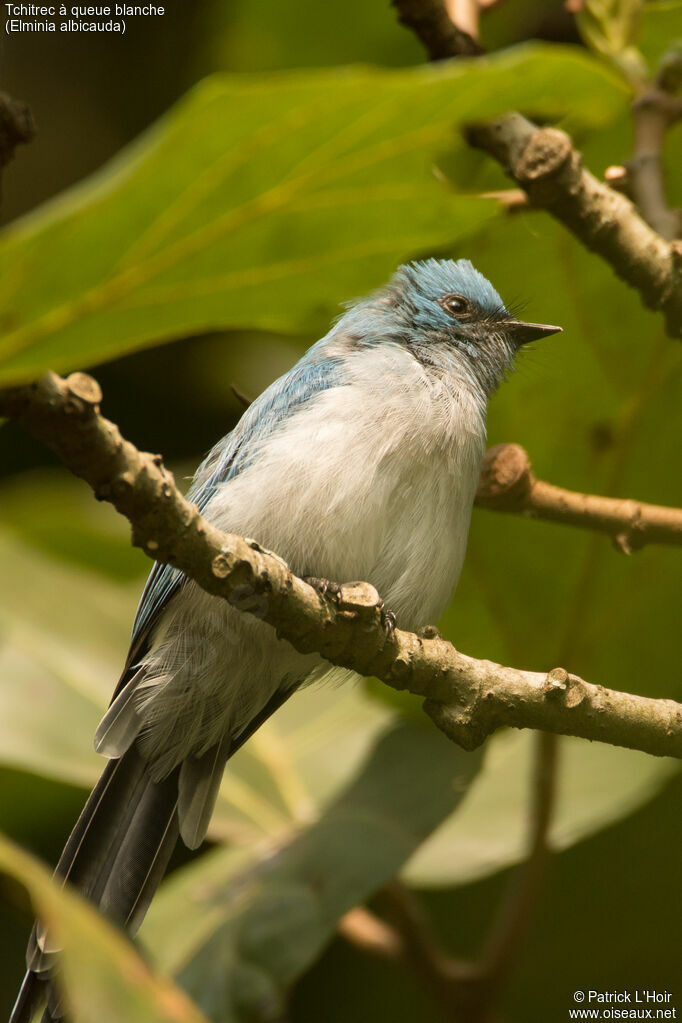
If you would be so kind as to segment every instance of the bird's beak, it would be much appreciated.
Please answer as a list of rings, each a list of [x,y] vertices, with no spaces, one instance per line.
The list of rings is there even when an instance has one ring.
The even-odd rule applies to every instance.
[[[558,332],[562,332],[563,328],[557,326],[525,322],[514,319],[507,322],[505,326],[518,346],[549,336]]]

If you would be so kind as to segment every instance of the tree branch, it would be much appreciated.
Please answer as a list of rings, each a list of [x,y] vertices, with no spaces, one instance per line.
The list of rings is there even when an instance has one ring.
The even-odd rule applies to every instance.
[[[430,60],[434,61],[459,56],[468,56],[479,55],[484,52],[480,44],[469,33],[458,28],[449,17],[442,0],[391,0],[397,11],[399,22],[415,33],[425,47]]]
[[[364,907],[357,907],[341,919],[338,930],[341,936],[360,950],[410,971],[419,979],[450,1023],[484,1023],[488,1018],[489,1001],[486,988],[486,979],[479,964],[455,958],[440,947],[418,902],[410,890],[401,881],[394,881],[379,892],[377,898],[389,919],[388,923]]]
[[[553,128],[540,128],[517,113],[510,113],[487,123],[470,126],[466,133],[469,143],[486,151],[496,158],[527,194],[532,205],[548,210],[571,230],[583,244],[603,257],[621,279],[639,291],[646,306],[664,313],[668,333],[674,337],[682,337],[682,242],[668,243],[645,222],[625,196],[603,184],[582,167],[581,157],[565,133]]]
[[[664,184],[663,153],[666,133],[672,124],[682,117],[682,99],[673,96],[663,88],[653,85],[634,100],[632,105],[635,139],[633,155],[626,164],[631,195],[648,224],[662,237],[669,240],[678,237],[680,232],[680,220],[679,211],[670,209],[667,203]]]
[[[350,943],[376,957],[395,963],[405,963],[405,955],[404,944],[398,931],[363,906],[357,906],[343,915],[338,922],[337,932]]]
[[[532,205],[546,209],[569,228],[584,245],[601,256],[623,280],[638,291],[647,307],[663,312],[669,336],[682,337],[682,241],[667,242],[642,219],[628,199],[599,181],[582,167],[580,155],[564,132],[551,128],[540,128],[517,113],[508,113],[488,123],[473,125],[466,131],[469,144],[486,151],[496,158],[526,193]],[[452,34],[454,29],[442,0],[394,0],[401,22],[413,30],[425,47],[431,59],[459,56],[461,52]]]
[[[35,128],[29,107],[25,103],[13,99],[5,93],[0,92],[0,170],[12,159],[16,145],[29,143],[34,135]]]
[[[488,1006],[492,1003],[510,972],[538,901],[550,849],[548,840],[556,799],[559,745],[557,736],[543,732],[538,734],[534,765],[532,794],[529,822],[528,858],[515,872],[505,898],[502,902],[479,964],[483,981],[480,994]]]
[[[71,470],[90,484],[98,498],[110,501],[132,524],[132,542],[154,559],[176,566],[209,592],[269,623],[301,653],[316,651],[331,662],[367,676],[375,675],[391,686],[427,698],[423,708],[448,736],[468,750],[477,747],[500,725],[534,728],[606,742],[662,756],[682,757],[682,705],[604,689],[557,668],[547,674],[521,670],[467,657],[428,629],[421,635],[386,629],[382,601],[369,582],[342,585],[338,596],[324,596],[293,574],[279,557],[263,549],[257,542],[217,531],[180,492],[159,456],[139,452],[99,411],[100,387],[91,377],[77,372],[65,380],[50,372],[33,384],[0,392],[0,412],[20,423],[30,433],[55,451]]]
[[[611,536],[617,549],[627,555],[651,543],[682,546],[682,509],[571,491],[534,478],[528,453],[517,444],[502,444],[489,449],[484,459],[476,500],[477,506],[602,532]]]
[[[529,849],[527,861],[521,865],[512,880],[482,954],[474,961],[457,959],[440,946],[411,890],[397,879],[378,893],[377,900],[388,921],[379,917],[365,907],[356,907],[339,920],[338,933],[362,951],[414,973],[444,1012],[449,1023],[491,1023],[492,1007],[511,968],[538,898],[549,850],[548,836],[555,799],[558,745],[556,736],[541,732],[537,737],[539,747],[534,770],[532,802],[529,823]]]

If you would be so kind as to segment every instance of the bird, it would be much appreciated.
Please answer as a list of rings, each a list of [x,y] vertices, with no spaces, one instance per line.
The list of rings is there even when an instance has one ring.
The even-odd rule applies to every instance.
[[[437,620],[457,585],[465,554],[471,513],[486,442],[487,400],[510,373],[521,346],[561,331],[561,327],[520,321],[508,309],[491,283],[467,259],[429,259],[401,265],[383,288],[348,305],[326,335],[246,409],[234,429],[215,445],[198,469],[188,496],[216,528],[252,538],[284,559],[294,573],[322,587],[352,580],[366,580],[376,588],[391,616],[386,626],[415,631]],[[95,747],[108,761],[66,844],[55,872],[131,934],[136,933],[179,839],[192,850],[204,841],[226,762],[297,689],[323,679],[345,681],[357,676],[314,653],[300,654],[260,619],[241,613],[169,565],[155,563],[148,578],[134,621],[129,652],[113,698],[96,732]],[[44,1003],[43,1023],[58,1023],[66,1011],[53,981],[58,950],[39,921],[29,938],[26,975],[9,1023],[27,1023]]]

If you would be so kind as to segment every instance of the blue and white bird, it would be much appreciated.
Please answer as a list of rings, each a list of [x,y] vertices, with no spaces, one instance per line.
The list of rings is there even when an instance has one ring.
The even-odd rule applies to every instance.
[[[512,316],[491,284],[467,261],[429,260],[400,267],[386,287],[349,308],[330,331],[246,410],[236,428],[216,445],[199,469],[189,495],[210,522],[226,531],[252,537],[284,558],[296,575],[340,582],[362,579],[374,584],[401,629],[413,630],[437,620],[456,586],[464,557],[472,507],[485,445],[487,400],[510,370],[520,345],[559,331],[558,327],[522,322]],[[297,688],[328,676],[353,677],[352,672],[330,666],[317,654],[301,655],[262,622],[207,594],[175,569],[158,564],[152,569],[135,619],[130,650],[117,690],[96,734],[96,749],[110,759],[69,839],[56,870],[111,917],[135,932],[164,873],[178,836],[193,850],[204,840],[226,761]],[[36,925],[29,944],[26,977],[10,1023],[27,1023],[41,997],[48,996],[45,1022],[62,1018],[51,983],[55,958],[49,935]]]

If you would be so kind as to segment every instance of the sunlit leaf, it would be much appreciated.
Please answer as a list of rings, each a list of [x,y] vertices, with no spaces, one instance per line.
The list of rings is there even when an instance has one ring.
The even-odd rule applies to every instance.
[[[462,806],[420,848],[406,866],[402,876],[409,882],[426,888],[466,883],[487,875],[525,858],[528,851],[528,809],[535,745],[533,733],[512,731],[498,735],[490,742],[484,768],[470,789]],[[576,739],[563,738],[560,749],[560,768],[556,814],[550,834],[550,845],[557,850],[565,848],[632,812],[656,794],[680,769],[677,761]]]
[[[20,474],[0,483],[0,524],[30,545],[46,552],[50,555],[120,580],[142,579],[150,566],[149,560],[130,544],[130,526],[108,503],[96,503],[90,488],[61,469]]]
[[[75,1023],[151,1023],[206,1023],[205,1018],[181,991],[169,981],[153,974],[137,954],[130,943],[85,902],[53,881],[47,869],[4,837],[0,835],[0,870],[18,881],[27,888],[37,912],[48,926],[56,944],[62,947],[59,978],[70,1014]]]
[[[495,203],[454,195],[433,173],[436,153],[462,143],[453,125],[514,106],[528,106],[556,119],[570,111],[575,123],[594,126],[609,122],[621,110],[625,95],[607,71],[575,49],[526,47],[471,65],[461,61],[402,71],[356,68],[244,77],[214,77],[199,85],[148,133],[89,181],[8,229],[0,246],[1,379],[27,379],[45,368],[81,366],[169,338],[216,328],[248,326],[283,331],[323,330],[338,309],[338,303],[382,282],[399,261],[464,236],[496,214]],[[550,86],[558,76],[565,86],[561,93]]]
[[[102,761],[92,749],[92,736],[120,672],[121,659],[125,656],[129,623],[135,604],[135,592],[82,568],[69,567],[62,561],[42,554],[19,542],[13,532],[0,531],[0,558],[3,568],[3,584],[0,588],[0,760],[6,764],[86,786],[96,781]]]
[[[141,933],[158,962],[174,973],[216,1023],[248,1019],[258,1005],[275,1011],[288,985],[307,968],[329,940],[340,916],[392,878],[419,844],[460,800],[479,768],[480,754],[466,754],[427,726],[400,725],[382,737],[355,778],[312,826],[275,851],[246,855],[230,848],[216,852],[174,875],[161,890]],[[180,918],[183,928],[172,926]]]

